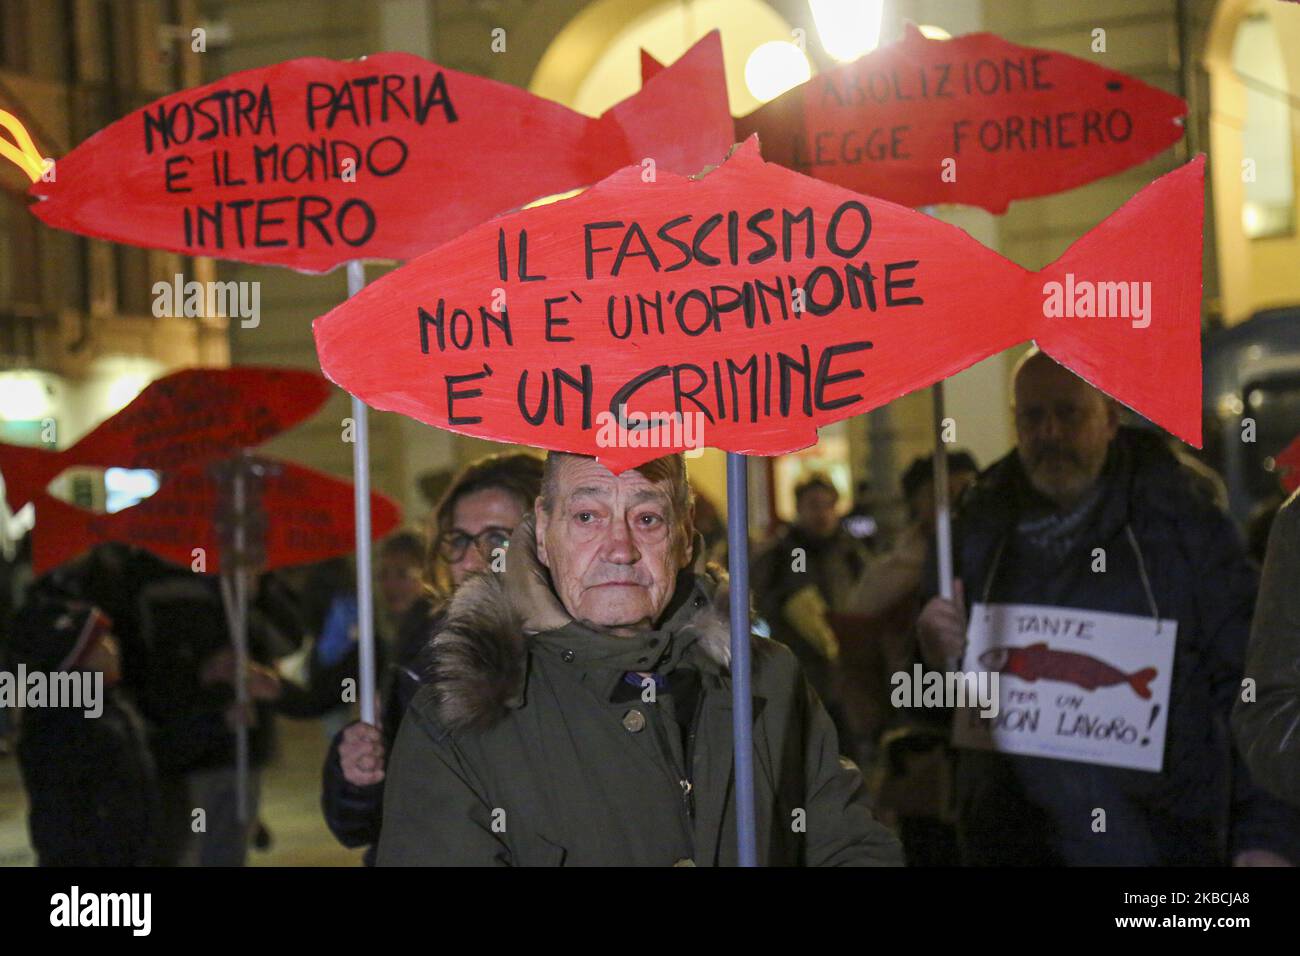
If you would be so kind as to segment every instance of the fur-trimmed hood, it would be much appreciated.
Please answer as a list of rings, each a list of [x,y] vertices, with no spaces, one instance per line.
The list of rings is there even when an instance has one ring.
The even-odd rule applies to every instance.
[[[528,514],[512,535],[504,573],[487,572],[471,577],[458,590],[430,647],[432,684],[439,720],[450,731],[488,728],[525,702],[530,640],[554,634],[571,634],[618,650],[616,642],[633,642],[639,639],[607,635],[573,620],[556,595],[548,571],[537,558],[534,518]],[[727,579],[722,569],[702,561],[678,574],[676,590],[657,632],[670,635],[678,653],[694,644],[698,660],[722,673],[730,664],[730,638]],[[694,554],[704,552],[698,541]]]

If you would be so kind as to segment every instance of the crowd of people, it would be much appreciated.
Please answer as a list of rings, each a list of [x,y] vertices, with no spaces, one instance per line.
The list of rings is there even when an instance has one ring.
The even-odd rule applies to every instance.
[[[274,749],[274,715],[322,718],[331,736],[320,787],[323,816],[334,837],[376,865],[728,865],[738,863],[725,539],[715,509],[692,491],[681,456],[660,458],[617,476],[583,455],[509,453],[474,461],[453,479],[422,533],[400,532],[381,545],[376,576],[387,631],[377,724],[359,722],[338,689],[356,674],[356,603],[347,562],[260,578],[251,618],[250,711],[234,703],[234,668],[220,598],[208,580],[128,548],[106,546],[36,582],[11,623],[10,658],[33,669],[98,671],[109,689],[103,719],[53,710],[24,712],[18,753],[29,798],[31,839],[41,864],[242,864],[250,843],[272,838],[256,820],[258,780]],[[915,460],[900,477],[907,521],[889,532],[845,522],[835,484],[816,473],[797,484],[793,520],[756,549],[751,573],[754,788],[758,862],[768,865],[1293,865],[1300,859],[1300,504],[1293,495],[1274,520],[1261,571],[1225,510],[1216,477],[1155,433],[1122,424],[1117,404],[1041,353],[1030,352],[1014,373],[1015,449],[986,468],[959,450],[947,454],[955,581],[952,598],[940,596],[935,547],[936,502],[932,459]],[[973,603],[1064,607],[1177,622],[1163,757],[1158,771],[952,745],[953,706],[895,706],[890,692],[895,674],[960,667]],[[241,822],[234,809],[234,739],[240,721],[252,727],[253,815]],[[301,658],[295,678],[283,661]]]

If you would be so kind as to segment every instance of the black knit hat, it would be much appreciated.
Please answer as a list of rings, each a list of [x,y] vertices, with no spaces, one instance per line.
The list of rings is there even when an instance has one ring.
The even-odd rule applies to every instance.
[[[13,622],[10,645],[10,655],[14,664],[24,664],[29,670],[58,671],[73,669],[86,650],[111,629],[111,621],[102,611],[90,604],[65,598],[43,595],[34,597],[19,610]]]

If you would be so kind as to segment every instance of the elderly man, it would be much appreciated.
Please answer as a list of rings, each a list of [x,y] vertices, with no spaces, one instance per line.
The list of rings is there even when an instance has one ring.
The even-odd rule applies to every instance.
[[[976,864],[1157,865],[1283,862],[1295,839],[1285,809],[1252,786],[1227,737],[1227,719],[1240,685],[1256,581],[1230,519],[1211,502],[1203,482],[1182,465],[1159,436],[1119,426],[1117,405],[1041,352],[1031,352],[1016,370],[1014,386],[1018,448],[986,471],[966,495],[955,530],[955,558],[967,598],[992,603],[1049,605],[1177,620],[1163,768],[1159,773],[1079,762],[966,749],[959,755],[956,784],[959,830],[965,862]],[[959,600],[930,599],[919,619],[918,638],[925,663],[939,671],[963,653],[967,613]],[[1038,684],[1040,696],[1070,688],[1060,683]]]
[[[485,574],[463,585],[432,648],[434,682],[414,699],[393,751],[378,859],[379,865],[725,865],[737,863],[728,638],[723,585],[716,573],[692,568],[691,496],[681,456],[662,458],[617,476],[590,458],[552,453],[533,516],[515,529],[504,574]],[[786,648],[756,639],[753,659],[755,779],[759,860],[770,865],[897,864],[901,857],[896,839],[870,815],[859,771],[839,759],[834,729]]]

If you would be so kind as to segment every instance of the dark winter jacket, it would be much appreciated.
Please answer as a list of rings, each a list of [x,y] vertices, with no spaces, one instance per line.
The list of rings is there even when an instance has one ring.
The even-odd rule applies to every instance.
[[[432,649],[433,681],[418,693],[402,725],[388,772],[378,862],[382,865],[705,865],[733,865],[738,861],[733,781],[732,701],[724,591],[717,572],[684,571],[660,626],[633,638],[617,638],[576,623],[563,609],[537,559],[532,521],[526,518],[512,538],[507,572],[476,577],[461,587]],[[839,759],[834,729],[788,650],[772,641],[755,640],[753,658],[753,732],[758,858],[765,865],[900,864],[900,847],[892,834],[872,818],[858,769]],[[664,680],[655,694],[625,681],[628,671],[652,671]]]
[[[431,637],[439,628],[443,615],[432,610],[430,601],[421,598],[406,614],[399,625],[396,654],[386,676],[382,696],[381,724],[385,755],[391,754],[405,712],[425,678],[426,654]],[[341,731],[332,742],[324,765],[322,785],[322,808],[327,826],[343,845],[350,848],[370,845],[365,862],[373,864],[374,846],[378,841],[382,819],[384,781],[366,786],[353,785],[344,777],[339,754],[342,737]]]
[[[1014,529],[1021,509],[1036,499],[1014,451],[988,469],[965,496],[954,533],[956,569],[964,584],[966,600],[1051,605],[1175,619],[1178,623],[1163,771],[1156,773],[1069,761],[968,750],[958,752],[957,808],[964,858],[974,864],[1158,865],[1221,864],[1238,851],[1265,848],[1291,856],[1295,851],[1295,821],[1280,804],[1252,785],[1229,739],[1228,717],[1239,689],[1257,581],[1230,518],[1209,501],[1158,435],[1121,427],[1102,474],[1103,492],[1072,551],[1057,565],[1024,555]],[[1093,571],[1096,547],[1104,550],[1105,573]],[[1105,832],[1093,830],[1097,808],[1105,810]],[[933,574],[926,574],[926,585],[933,594]]]
[[[816,586],[832,615],[847,612],[867,565],[867,555],[861,544],[841,529],[827,538],[814,538],[796,525],[786,531],[767,549],[756,557],[751,572],[751,591],[757,612],[768,623],[772,638],[791,648],[803,670],[841,729],[845,726],[838,709],[838,690],[834,666],[823,656],[823,652],[809,643],[786,617],[784,610],[787,601],[797,592],[811,585]],[[793,560],[797,550],[804,558],[799,562]]]
[[[234,701],[234,688],[228,683],[203,684],[199,675],[206,658],[230,646],[230,634],[215,580],[174,569],[164,571],[142,587],[138,595],[140,628],[148,643],[147,668],[140,700],[142,711],[154,727],[154,753],[162,774],[178,774],[235,764],[236,738],[224,715]],[[257,721],[249,730],[251,766],[262,767],[270,760],[275,748],[274,714],[278,705],[257,702]],[[265,650],[265,635],[269,627],[257,602],[250,606],[249,650],[253,660],[270,662]]]
[[[17,752],[29,803],[29,829],[39,866],[137,866],[155,863],[152,843],[160,818],[156,777],[141,719],[117,687],[104,687],[102,714],[90,719],[78,708],[26,708]]]
[[[1255,683],[1253,700],[1240,695],[1233,713],[1234,734],[1250,770],[1264,787],[1300,808],[1300,492],[1295,493],[1282,508],[1273,523],[1245,671]]]

